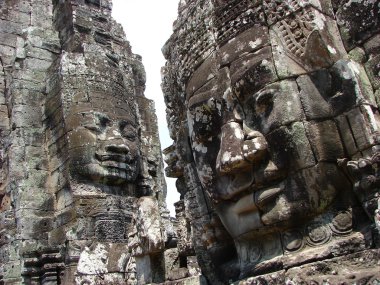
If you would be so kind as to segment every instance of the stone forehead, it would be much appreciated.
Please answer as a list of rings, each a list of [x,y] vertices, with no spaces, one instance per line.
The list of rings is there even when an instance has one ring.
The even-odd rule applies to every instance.
[[[177,62],[173,63],[179,71],[181,77],[185,78],[189,77],[196,68],[214,51],[219,49],[245,31],[253,27],[261,34],[263,27],[269,27],[287,18],[305,8],[312,7],[327,15],[331,14],[331,5],[330,1],[309,0],[291,0],[287,1],[265,0],[235,0],[231,1],[217,0],[187,0],[181,2],[179,6],[179,16],[177,20],[174,24],[174,31],[171,37],[167,42],[163,49],[163,53],[168,60],[175,58]]]
[[[101,64],[89,60],[80,55],[76,55],[69,57],[63,57],[61,60],[62,65],[61,74],[62,79],[61,84],[61,91],[62,102],[67,115],[72,113],[72,109],[81,108],[93,108],[110,112],[120,115],[124,114],[135,119],[136,115],[135,86],[135,81],[133,77],[133,73],[124,72],[120,69],[110,65],[106,60]],[[94,66],[101,66],[101,68],[94,68]],[[98,60],[101,61],[101,56]]]

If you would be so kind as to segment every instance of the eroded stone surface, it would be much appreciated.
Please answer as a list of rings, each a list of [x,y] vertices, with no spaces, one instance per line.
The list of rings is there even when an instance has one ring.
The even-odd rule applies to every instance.
[[[152,101],[144,97],[145,73],[140,57],[132,53],[121,26],[111,18],[112,1],[87,0],[69,1],[34,0],[20,1],[1,1],[0,16],[0,246],[0,284],[142,284],[165,281],[164,250],[175,245],[175,234],[165,203],[166,193],[156,118]]]
[[[180,2],[178,19],[174,24],[174,32],[162,50],[168,62],[163,69],[163,90],[167,106],[168,123],[174,144],[167,149],[169,165],[166,173],[178,179],[177,187],[182,199],[177,203],[182,226],[178,243],[185,246],[190,231],[193,238],[193,247],[203,273],[211,284],[226,284],[235,280],[239,284],[332,284],[340,282],[371,284],[379,281],[378,265],[376,259],[378,244],[379,194],[377,161],[379,140],[378,80],[379,6],[377,1],[332,1],[328,0],[294,1],[243,1],[189,0]],[[368,257],[370,266],[356,266],[356,261]]]

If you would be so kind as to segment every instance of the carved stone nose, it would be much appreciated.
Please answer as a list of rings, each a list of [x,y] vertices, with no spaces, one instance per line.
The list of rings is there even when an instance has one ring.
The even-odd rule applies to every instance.
[[[123,154],[127,154],[129,151],[129,149],[127,145],[123,144],[110,144],[112,145],[108,145],[105,147],[107,152]]]
[[[248,165],[247,161],[245,161],[244,156],[242,150],[242,144],[244,140],[244,133],[240,124],[236,122],[227,122],[222,128],[221,144],[217,159],[216,167],[220,174],[226,174],[233,173]]]
[[[249,130],[244,125],[244,132],[241,124],[234,122],[227,122],[222,128],[221,144],[217,159],[216,166],[217,169],[220,174],[225,175],[239,172],[244,169],[251,169],[252,164],[259,163],[267,152],[267,143],[264,137],[260,132]]]
[[[247,137],[243,144],[243,150],[244,158],[250,162],[254,164],[258,163],[264,158],[267,153],[268,147],[267,142],[263,135],[258,132],[254,132],[257,133],[253,136],[251,136]]]

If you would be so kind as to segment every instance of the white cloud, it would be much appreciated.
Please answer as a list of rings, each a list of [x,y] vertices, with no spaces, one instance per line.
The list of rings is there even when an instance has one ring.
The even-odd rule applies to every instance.
[[[155,101],[156,111],[158,119],[161,144],[162,148],[168,147],[172,142],[167,129],[164,98],[160,87],[161,81],[160,69],[166,63],[161,52],[162,47],[172,33],[172,24],[177,16],[177,11],[179,0],[151,1],[153,0],[113,0],[113,16],[115,20],[123,26],[126,36],[132,47],[133,52],[142,56],[143,63],[147,74],[147,79],[145,95],[146,97]],[[167,200],[168,208],[174,216],[174,208],[173,203],[179,200],[179,195],[175,188],[174,179],[166,178],[168,189]]]

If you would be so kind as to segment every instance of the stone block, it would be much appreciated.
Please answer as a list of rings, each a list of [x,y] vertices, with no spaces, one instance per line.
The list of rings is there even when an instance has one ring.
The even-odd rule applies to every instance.
[[[263,26],[257,25],[243,32],[232,39],[220,48],[218,52],[218,56],[220,61],[220,65],[224,66],[233,62],[243,55],[247,53],[251,53],[264,47],[270,45],[269,33],[268,28]]]
[[[353,61],[339,60],[334,65],[331,70],[332,72],[332,85],[331,87],[333,95],[330,100],[334,110],[335,114],[339,114],[352,108],[355,104],[362,103],[373,104],[371,105],[376,106],[376,102],[370,80],[363,66]]]
[[[21,274],[22,267],[20,261],[13,261],[15,262],[10,262],[6,264],[3,265],[3,277],[5,280],[10,279],[15,279],[20,278]],[[18,283],[13,283],[13,284],[17,284]],[[10,283],[12,284],[12,282]],[[7,282],[6,284],[8,284]]]
[[[244,107],[245,117],[246,115],[245,124],[253,130],[258,130],[265,135],[277,128],[287,125],[297,121],[302,121],[305,116],[302,107],[298,87],[295,81],[291,80],[285,80],[267,85],[264,89],[254,94],[248,93],[245,99]]]
[[[0,32],[13,34],[20,35],[22,34],[22,29],[27,27],[27,24],[29,23],[23,23],[23,25],[20,25],[20,23],[12,22],[14,21],[0,19]]]
[[[346,153],[351,157],[357,153],[358,151],[349,123],[348,118],[344,115],[342,115],[338,117],[337,116],[336,120],[338,128],[345,150]]]
[[[9,57],[13,59],[16,55],[16,49],[12,47],[3,45],[0,45],[0,51],[2,55]]]
[[[65,208],[56,216],[55,223],[55,224],[57,227],[61,227],[69,224],[75,221],[77,215],[76,211],[74,207],[69,207],[69,206]]]
[[[373,145],[374,145],[374,138],[371,131],[370,130],[368,122],[366,118],[359,108],[355,108],[347,114],[348,121],[351,127],[356,144],[358,148],[358,150],[362,151],[368,148]]]
[[[375,34],[375,35],[366,41],[363,46],[364,46],[365,51],[368,56],[375,56],[380,54],[380,34]]]
[[[10,46],[8,47],[16,48],[17,42],[17,35],[10,33],[8,33],[0,32],[0,39],[1,45]]]
[[[265,47],[252,53],[244,54],[238,59],[231,63],[230,69],[231,75],[231,83],[236,93],[243,97],[247,94],[254,93],[268,84],[273,82],[277,80],[277,76],[272,60],[272,52],[270,47]]]
[[[338,23],[344,44],[347,50],[351,49],[355,46],[369,38],[376,33],[379,28],[379,11],[376,6],[375,2],[354,2],[343,0],[340,5],[336,12],[337,23]]]
[[[300,96],[303,108],[305,112],[306,117],[308,120],[323,119],[331,118],[333,115],[333,110],[328,100],[331,86],[331,77],[330,73],[326,70],[322,70],[310,75],[302,75],[297,78],[297,83],[300,89]]]
[[[320,122],[310,122],[306,124],[307,134],[309,140],[311,145],[317,161],[325,161],[336,162],[337,159],[344,158],[344,151],[340,136],[339,135],[338,129],[334,121],[330,120]]]
[[[203,62],[197,70],[197,72],[193,74],[189,81],[189,82],[186,87],[186,92],[187,98],[191,97],[194,92],[204,85],[210,80],[217,76],[219,65],[217,61],[216,55],[213,53]]]
[[[297,122],[288,126],[277,129],[266,136],[268,143],[271,147],[271,159],[278,168],[281,169],[297,170],[310,167],[316,163],[309,138],[307,136],[307,130],[302,122]],[[257,176],[260,172],[258,170]]]
[[[192,189],[188,189],[188,192],[186,192],[184,197],[186,212],[189,216],[190,217],[200,217],[206,214],[210,211],[209,205],[204,194],[199,184]],[[185,170],[185,176],[186,174],[186,168]]]
[[[54,205],[55,203],[54,198],[51,194],[45,193],[44,194],[43,189],[31,186],[31,187],[24,192],[22,192],[19,194],[17,203],[15,205],[17,209],[24,210],[28,210],[26,209],[33,210],[46,211],[46,212],[55,210],[54,209]]]
[[[366,62],[367,60],[367,56],[365,50],[360,47],[356,47],[350,51],[348,55],[350,59],[358,63],[362,64]]]
[[[18,225],[18,230],[19,234],[16,235],[17,239],[21,239],[25,240],[29,239],[44,240],[48,240],[48,233],[53,227],[53,217],[44,217],[36,216],[29,210],[21,210],[17,213],[18,219],[17,217]]]
[[[45,71],[51,66],[52,62],[51,60],[47,60],[35,58],[31,57],[32,58],[26,58],[24,61],[24,67],[30,69],[34,71]]]
[[[60,210],[64,209],[73,203],[73,198],[70,189],[64,188],[62,189],[60,189],[56,194],[57,206],[56,206],[58,210]],[[52,186],[53,187],[55,184],[52,185]]]
[[[366,70],[370,81],[371,82],[374,89],[379,89],[380,87],[380,55],[376,55],[368,60],[368,61],[365,65]]]

